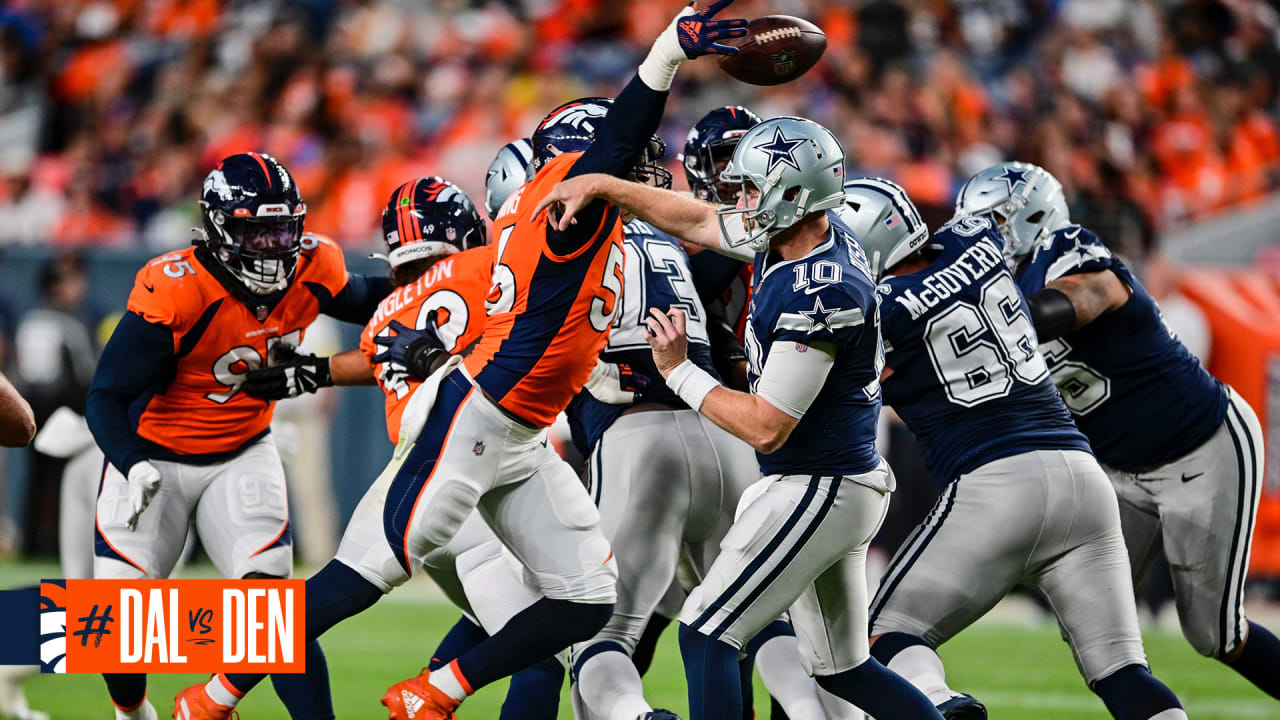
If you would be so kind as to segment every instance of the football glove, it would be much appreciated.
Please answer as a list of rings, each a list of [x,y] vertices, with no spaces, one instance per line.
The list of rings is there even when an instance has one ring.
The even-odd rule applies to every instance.
[[[642,374],[635,373],[629,365],[621,363],[610,363],[603,360],[598,360],[585,386],[586,391],[600,402],[617,405],[629,404],[635,401],[637,393],[641,393],[650,384],[650,379]]]
[[[157,468],[148,461],[140,461],[131,466],[127,475],[127,493],[130,513],[126,522],[128,529],[132,531],[136,528],[138,518],[147,507],[158,490],[161,482],[161,475]]]
[[[404,367],[410,375],[420,380],[424,379],[429,375],[433,365],[438,358],[449,354],[444,345],[435,332],[436,324],[436,311],[432,310],[426,317],[426,330],[416,330],[394,320],[389,323],[388,327],[394,334],[376,336],[373,341],[386,349],[373,356],[371,360],[374,364],[387,363]]]
[[[270,401],[293,398],[305,393],[314,393],[320,388],[334,385],[330,369],[330,358],[296,353],[292,347],[277,345],[272,351],[272,366],[249,371],[241,387],[248,395]]]
[[[718,42],[725,39],[746,36],[748,21],[744,19],[715,20],[711,18],[734,1],[719,0],[705,10],[698,10],[694,2],[686,6],[657,38],[637,71],[641,79],[649,88],[658,91],[665,91],[669,89],[679,66],[683,61],[710,54],[735,55],[739,52],[737,48]]]

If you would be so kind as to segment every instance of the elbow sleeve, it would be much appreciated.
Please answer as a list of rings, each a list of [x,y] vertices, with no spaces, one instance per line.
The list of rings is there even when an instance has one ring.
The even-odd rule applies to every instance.
[[[1039,339],[1042,342],[1059,338],[1074,330],[1077,318],[1074,307],[1066,294],[1054,288],[1045,288],[1027,298],[1031,318]]]

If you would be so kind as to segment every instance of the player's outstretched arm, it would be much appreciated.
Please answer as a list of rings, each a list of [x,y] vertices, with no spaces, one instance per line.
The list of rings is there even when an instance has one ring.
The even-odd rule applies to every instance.
[[[376,385],[376,379],[374,370],[361,350],[355,349],[335,355],[330,358],[330,370],[334,384],[341,386],[366,385]]]
[[[0,373],[0,446],[9,447],[24,447],[32,441],[36,432],[36,425],[33,412],[29,404],[18,392],[2,373]]]
[[[666,314],[652,308],[646,322],[650,330],[648,341],[653,350],[655,363],[670,388],[688,404],[727,431],[752,445],[758,452],[769,454],[784,444],[822,387],[834,362],[834,348],[813,345],[814,352],[787,352],[787,345],[794,349],[795,343],[776,342],[770,349],[770,358],[757,383],[758,392],[750,393],[739,392],[726,387],[688,360],[684,312],[677,308]]]
[[[720,231],[714,206],[680,193],[624,180],[608,175],[597,173],[570,178],[556,185],[535,207],[532,214],[534,218],[552,206],[560,207],[560,216],[551,215],[548,221],[554,229],[563,230],[574,224],[576,215],[596,198],[601,198],[653,225],[662,231],[687,242],[715,250],[721,250]]]
[[[1064,276],[1050,283],[1043,289],[1027,298],[1033,323],[1041,341],[1053,340],[1088,325],[1102,315],[1120,308],[1127,302],[1131,294],[1130,288],[1110,269]]]
[[[371,318],[378,305],[393,289],[389,277],[374,275],[349,274],[347,284],[322,309],[323,313],[342,321],[363,325]]]

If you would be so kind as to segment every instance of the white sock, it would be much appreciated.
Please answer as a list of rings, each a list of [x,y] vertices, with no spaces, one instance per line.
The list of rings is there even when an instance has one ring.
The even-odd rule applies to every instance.
[[[947,686],[945,679],[945,668],[940,658],[935,651],[925,645],[912,645],[896,654],[889,662],[888,668],[913,684],[927,696],[932,703],[938,705],[958,695]]]
[[[205,687],[206,692],[215,703],[234,708],[242,697],[242,694],[233,691],[232,687],[223,677],[220,673],[215,673]]]
[[[604,720],[633,720],[654,709],[645,701],[641,679],[630,658],[621,652],[605,651],[591,657],[579,668],[575,690],[581,697],[590,718]]]
[[[782,707],[791,720],[823,720],[827,717],[817,692],[818,686],[814,680],[805,670],[799,652],[796,637],[788,635],[772,637],[758,648],[755,658],[755,664],[769,693]]]
[[[457,663],[455,659],[444,667],[430,673],[429,684],[440,690],[450,697],[460,702],[466,699],[469,694],[469,684],[464,685],[465,681],[458,669]]]
[[[1150,718],[1150,720],[1188,720],[1188,717],[1183,709],[1177,708],[1171,708],[1160,712]]]
[[[142,702],[138,707],[131,711],[124,711],[117,707],[115,710],[116,714],[116,720],[158,720],[158,714],[156,710],[149,700],[144,698]]]

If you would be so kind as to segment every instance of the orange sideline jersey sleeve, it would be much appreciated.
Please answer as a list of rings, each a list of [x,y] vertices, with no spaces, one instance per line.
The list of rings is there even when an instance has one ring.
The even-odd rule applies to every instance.
[[[559,256],[548,244],[547,212],[530,218],[531,209],[565,176],[581,153],[569,153],[554,158],[531,180],[508,198],[493,225],[497,241],[494,281],[487,301],[489,321],[476,350],[465,360],[465,367],[479,386],[507,411],[536,427],[548,427],[582,388],[607,340],[623,287],[623,234],[616,207],[609,206],[583,246]]]
[[[273,307],[248,306],[230,293],[214,276],[207,264],[215,261],[193,247],[152,260],[137,273],[127,308],[149,322],[166,326],[172,332],[176,362],[172,378],[158,378],[151,396],[142,398],[136,429],[141,438],[182,456],[226,453],[237,449],[266,431],[272,418],[272,404],[239,392],[247,371],[264,366],[272,347],[281,342],[297,346],[325,303],[345,287],[348,277],[341,249],[326,237],[306,235],[293,282]]]
[[[481,335],[486,325],[485,299],[490,287],[496,248],[490,245],[464,251],[440,260],[414,282],[397,288],[383,300],[361,335],[360,348],[374,369],[379,385],[385,393],[385,410],[388,434],[392,444],[398,440],[400,421],[407,401],[420,382],[402,371],[392,371],[384,364],[373,364],[372,357],[384,348],[374,343],[374,337],[389,334],[388,326],[393,321],[418,329],[425,329],[430,310],[436,310],[437,333],[450,353],[456,353],[471,347]]]

